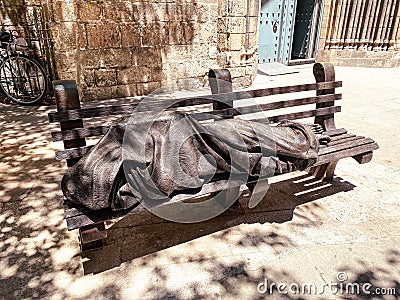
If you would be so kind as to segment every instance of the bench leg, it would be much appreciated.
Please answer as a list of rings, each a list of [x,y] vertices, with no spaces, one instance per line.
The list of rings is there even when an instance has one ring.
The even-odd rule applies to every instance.
[[[80,241],[81,249],[82,252],[90,250],[98,249],[103,247],[103,239],[107,237],[107,234],[104,221],[100,223],[97,223],[85,226],[79,228],[79,237]]]
[[[329,164],[324,164],[319,166],[313,167],[311,167],[308,173],[309,175],[313,176],[318,179],[322,179],[323,178],[325,174]]]
[[[240,190],[240,186],[238,187],[231,188],[221,191],[218,195],[217,202],[223,207],[227,207],[232,200],[233,199],[237,199],[239,198]],[[231,207],[237,206],[237,200],[230,206]]]
[[[338,162],[339,161],[332,161],[332,162],[318,166],[310,168],[309,172],[308,173],[318,179],[322,179],[327,181],[331,181],[333,178],[335,169]]]
[[[253,208],[257,206],[263,199],[265,196],[270,185],[267,178],[263,179],[261,179],[256,182],[246,184],[250,192],[250,199],[248,205],[249,208]]]
[[[360,164],[362,164],[367,163],[371,161],[373,156],[373,152],[372,151],[365,153],[355,156],[352,157]]]
[[[327,167],[325,178],[325,180],[330,181],[332,180],[334,175],[334,171],[338,162],[339,161],[334,161],[330,163],[329,163]]]

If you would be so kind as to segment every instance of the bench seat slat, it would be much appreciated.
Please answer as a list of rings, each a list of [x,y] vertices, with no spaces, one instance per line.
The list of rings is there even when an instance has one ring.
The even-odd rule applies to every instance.
[[[329,137],[334,137],[340,135],[348,133],[346,132],[348,131],[344,128],[338,128],[340,129],[329,130],[325,132],[325,134],[331,136]]]
[[[337,141],[343,139],[357,136],[354,134],[350,134],[344,133],[346,134],[335,135],[337,136],[331,136],[331,142]]]
[[[327,90],[342,87],[342,81],[334,81],[332,82],[325,82],[288,86],[235,92],[227,93],[175,99],[168,99],[152,100],[147,106],[143,104],[143,109],[149,109],[151,110],[158,106],[165,106],[168,101],[172,104],[171,108],[204,104],[208,104],[217,101],[228,103],[232,101],[282,94],[316,90]],[[137,107],[137,103],[134,104],[88,108],[77,109],[51,113],[48,114],[50,123],[88,118],[114,115],[129,114]]]
[[[341,143],[326,147],[327,148],[322,149],[319,151],[319,155],[327,155],[328,153],[332,153],[355,147],[361,146],[367,144],[375,143],[375,141],[370,138],[361,138],[361,139],[354,141],[345,141]]]
[[[361,140],[365,138],[366,137],[360,136],[353,136],[351,137],[344,138],[337,140],[331,141],[329,144],[329,146],[332,146],[352,141],[352,142],[357,143],[358,140]]]
[[[334,152],[327,153],[319,156],[319,157],[315,165],[319,165],[332,162],[337,160],[362,154],[379,149],[378,143],[374,142],[373,143],[369,143],[357,146],[344,149]]]

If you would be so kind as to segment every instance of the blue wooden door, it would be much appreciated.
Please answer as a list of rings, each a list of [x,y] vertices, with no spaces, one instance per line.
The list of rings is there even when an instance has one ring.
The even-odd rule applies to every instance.
[[[288,64],[291,53],[291,47],[293,27],[295,6],[295,0],[262,0],[259,21],[259,57],[258,59],[259,63],[282,62],[280,63]]]

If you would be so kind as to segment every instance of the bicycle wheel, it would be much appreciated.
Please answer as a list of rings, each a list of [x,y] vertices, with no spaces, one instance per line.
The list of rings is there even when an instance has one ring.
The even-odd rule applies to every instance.
[[[47,92],[47,80],[43,68],[34,60],[26,56],[20,54],[16,54],[5,59],[0,65],[0,86],[1,88],[8,98],[20,104],[25,105],[34,104],[40,102],[45,96]]]

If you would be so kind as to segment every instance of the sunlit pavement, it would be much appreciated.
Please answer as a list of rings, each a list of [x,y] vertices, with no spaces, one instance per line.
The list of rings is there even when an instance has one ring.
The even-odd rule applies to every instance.
[[[68,233],[63,219],[62,200],[59,184],[66,167],[64,163],[55,161],[54,150],[61,146],[51,142],[49,131],[55,127],[47,122],[47,112],[55,108],[46,106],[24,107],[12,104],[0,103],[0,299],[24,299],[34,298],[57,299],[255,299],[361,299],[397,299],[392,294],[395,289],[400,298],[400,127],[400,69],[377,69],[337,67],[337,80],[344,80],[342,110],[336,117],[336,126],[375,139],[380,146],[371,163],[359,165],[351,159],[340,160],[333,183],[320,182],[302,173],[284,177],[270,188],[264,201],[252,211],[243,207],[202,223],[185,225],[166,222],[148,213],[139,218],[129,217],[112,224],[103,249],[80,255],[76,231]],[[295,67],[300,73],[271,77],[258,75],[254,87],[287,85],[313,81],[311,65]]]

